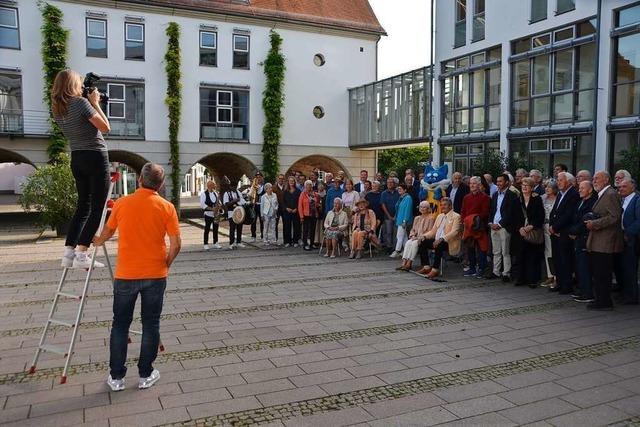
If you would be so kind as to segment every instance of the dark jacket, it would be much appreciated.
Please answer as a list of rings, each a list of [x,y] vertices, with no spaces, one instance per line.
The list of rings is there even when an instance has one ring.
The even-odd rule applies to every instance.
[[[572,223],[568,230],[568,234],[576,237],[574,241],[576,249],[581,250],[585,250],[589,231],[584,223],[584,216],[588,213],[592,212],[593,205],[594,205],[598,198],[596,193],[594,191],[589,199],[579,202],[578,207],[574,212]]]
[[[538,184],[538,185],[534,187],[533,192],[541,196],[544,194],[545,194],[545,190],[542,184]]]
[[[635,247],[636,245],[640,245],[640,192],[636,192],[634,198],[632,199],[622,217],[622,223],[624,227],[624,231],[625,241],[628,246]]]
[[[500,210],[501,216],[499,223],[500,226],[510,233],[517,231],[518,219],[522,216],[520,213],[520,205],[517,194],[507,189],[504,194],[504,198],[502,202]],[[491,198],[491,205],[489,219],[489,223],[492,223],[496,213],[498,200],[499,190]]]
[[[561,200],[560,194],[559,193],[550,214],[549,223],[550,227],[553,227],[554,232],[568,237],[567,229],[572,225],[573,215],[580,201],[580,197],[575,187],[571,186]]]
[[[454,213],[455,212],[459,214],[462,208],[462,202],[464,198],[470,191],[468,186],[463,183],[461,183],[458,188],[456,192],[455,197],[452,201]],[[447,197],[450,197],[452,190],[453,186],[449,185],[446,190]]]
[[[518,202],[517,209],[520,209],[520,214],[521,220],[516,219],[523,227],[525,224],[525,220],[527,225],[531,225],[535,228],[542,228],[544,224],[545,214],[542,198],[535,193],[533,193],[530,198],[528,206],[525,206],[524,198],[521,196]]]
[[[283,212],[286,212],[284,208],[294,209],[298,209],[298,202],[301,192],[297,189],[293,193],[286,189],[283,195]]]

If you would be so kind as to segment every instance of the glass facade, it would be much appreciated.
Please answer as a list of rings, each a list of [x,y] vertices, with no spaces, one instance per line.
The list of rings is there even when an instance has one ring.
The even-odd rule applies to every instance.
[[[492,141],[490,142],[484,142],[456,144],[447,144],[441,146],[441,164],[447,164],[451,173],[455,172],[459,172],[465,175],[471,175],[483,172],[475,168],[475,161],[481,157],[485,151],[499,151],[499,141]]]
[[[467,0],[455,0],[455,17],[454,40],[454,48],[464,46],[466,43],[466,20],[467,4]]]
[[[543,20],[547,18],[547,0],[531,0],[530,22],[537,22]]]
[[[19,49],[20,47],[19,28],[18,9],[9,7],[0,7],[0,48]]]
[[[141,139],[145,137],[145,86],[143,82],[130,82],[126,81],[110,80],[104,78],[96,83],[96,87],[109,95],[109,102],[100,104],[109,119],[111,130],[107,136],[112,137],[137,139]]]
[[[249,141],[249,91],[230,88],[200,87],[200,139],[203,141],[219,140],[232,141]]]
[[[455,135],[498,130],[500,125],[501,66],[499,60],[501,56],[501,48],[497,47],[486,51],[480,52],[445,62],[442,67],[443,76],[441,78],[442,100],[441,134],[446,135]]]
[[[21,75],[14,73],[0,73],[0,133],[21,133],[23,129],[23,109],[21,87]]]
[[[143,24],[125,23],[125,60],[139,60],[144,61],[145,57],[145,28]]]
[[[530,37],[513,42],[514,57],[511,64],[512,84],[512,105],[511,126],[516,129],[565,123],[572,123],[592,120],[594,111],[595,63],[596,53],[595,41],[590,41],[566,48],[560,48],[568,45],[568,40],[578,40],[592,23],[581,23],[539,35]],[[540,54],[536,54],[536,50],[540,50]]]
[[[622,168],[621,162],[626,151],[630,150],[634,147],[640,148],[640,129],[631,129],[633,130],[620,131],[612,133],[610,140],[611,153],[610,158],[610,165],[609,169],[612,173]]]
[[[93,57],[107,58],[108,54],[107,33],[107,21],[102,19],[96,19],[86,18],[86,56]]]
[[[246,35],[233,34],[233,68],[240,69],[249,69],[250,36]]]
[[[485,0],[474,0],[473,30],[472,37],[472,41],[477,41],[485,39]]]
[[[511,140],[509,146],[509,153],[510,157],[521,159],[525,160],[531,168],[539,169],[543,174],[543,176],[551,176],[553,172],[553,165],[560,163],[566,164],[571,172],[575,172],[582,169],[593,170],[594,163],[594,159],[593,155],[594,149],[593,139],[591,134],[574,135],[547,137],[540,137]]]
[[[200,39],[199,44],[200,48],[199,57],[199,64],[202,66],[210,66],[217,67],[217,32],[209,31],[200,31],[199,36]]]
[[[628,31],[621,35],[614,38],[615,71],[612,90],[613,96],[612,117],[621,117],[636,116],[640,115],[640,30],[636,29],[635,31]],[[618,27],[640,23],[640,4],[617,12],[616,23]]]
[[[431,72],[430,68],[425,67],[397,76],[349,90],[350,101],[349,116],[349,146],[353,148],[416,141],[423,142],[430,137],[429,105],[431,101]]]
[[[557,14],[559,14],[574,10],[575,8],[575,0],[557,0],[556,13]]]

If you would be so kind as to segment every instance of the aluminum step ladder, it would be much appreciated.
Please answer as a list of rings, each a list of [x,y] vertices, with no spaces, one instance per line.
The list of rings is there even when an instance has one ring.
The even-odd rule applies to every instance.
[[[31,374],[35,373],[38,360],[43,351],[63,355],[65,359],[64,367],[60,381],[61,384],[65,384],[67,379],[67,375],[73,353],[78,331],[82,318],[89,285],[95,265],[95,261],[98,251],[98,247],[94,246],[92,253],[92,259],[91,266],[86,270],[86,274],[81,294],[77,295],[68,292],[64,292],[64,287],[70,268],[64,267],[57,289],[55,293],[48,317],[46,322],[32,363],[28,373]],[[48,336],[49,328],[52,325],[62,326],[72,329],[71,338],[68,347],[63,347],[47,344],[46,340]],[[74,321],[68,321],[55,318],[57,307],[61,298],[72,299],[79,302]],[[97,235],[101,233],[105,223],[108,211],[113,207],[113,201],[111,199],[115,186],[120,177],[119,171],[110,173],[110,182],[108,194],[102,213]],[[107,250],[105,243],[102,248],[112,283],[114,276],[111,262]],[[141,331],[130,330],[129,334],[142,335]],[[164,352],[164,346],[160,340],[159,350]],[[130,336],[128,341],[131,342]]]

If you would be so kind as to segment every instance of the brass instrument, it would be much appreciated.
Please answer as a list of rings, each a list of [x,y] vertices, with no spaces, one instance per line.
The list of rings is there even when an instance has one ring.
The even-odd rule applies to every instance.
[[[218,224],[226,218],[226,213],[225,209],[222,205],[221,197],[219,193],[216,198],[216,201],[214,205],[211,209],[213,213],[213,217],[214,223]]]
[[[258,188],[258,179],[259,178],[255,177],[252,182],[251,186],[248,193],[249,202],[252,204],[256,204],[257,200]]]

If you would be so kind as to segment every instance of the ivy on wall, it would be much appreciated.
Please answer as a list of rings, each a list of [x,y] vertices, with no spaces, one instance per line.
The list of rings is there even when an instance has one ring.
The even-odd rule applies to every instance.
[[[44,78],[45,84],[43,98],[48,107],[51,113],[51,89],[57,73],[67,68],[67,43],[70,31],[62,27],[63,15],[62,11],[58,8],[46,2],[40,2],[39,5],[43,21],[41,29],[42,35],[42,41],[41,52],[43,63]],[[57,124],[49,113],[49,121],[52,131],[49,140],[47,151],[51,163],[55,163],[60,154],[66,151],[66,140]]]
[[[267,57],[264,63],[264,71],[266,78],[266,83],[263,98],[262,105],[265,116],[265,124],[263,128],[263,173],[267,180],[271,181],[275,179],[279,172],[279,165],[278,152],[281,136],[281,128],[283,121],[282,111],[284,104],[284,92],[283,94],[285,72],[286,68],[285,63],[285,58],[281,52],[282,38],[278,33],[273,30],[270,33],[270,49]]]
[[[180,157],[178,135],[179,131],[182,105],[181,88],[182,90],[181,77],[181,51],[179,42],[180,34],[180,26],[175,22],[170,22],[166,30],[166,34],[168,38],[167,51],[165,55],[165,69],[167,76],[167,89],[165,103],[168,107],[169,129],[170,163],[172,168],[171,177],[172,188],[171,197],[172,203],[179,209],[181,185]]]

